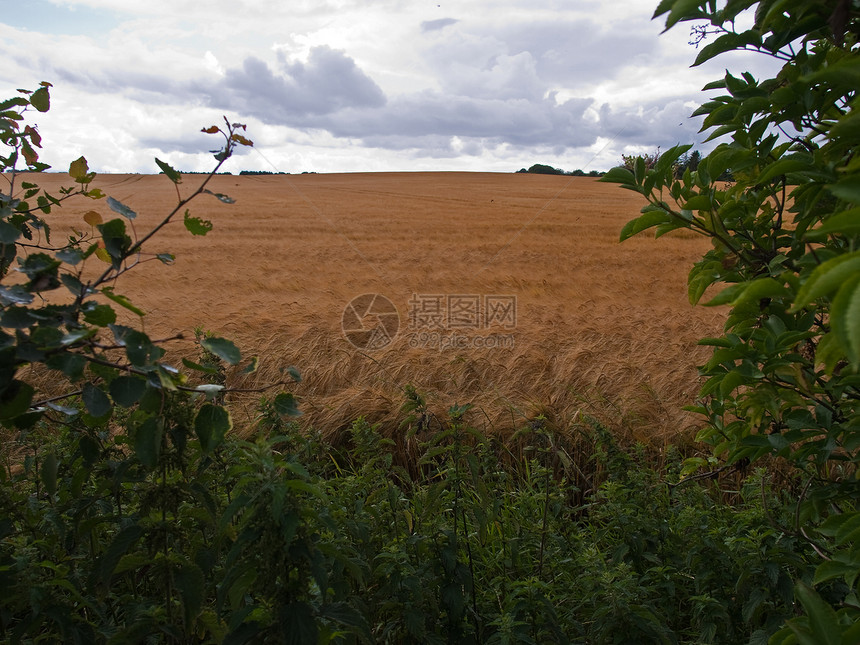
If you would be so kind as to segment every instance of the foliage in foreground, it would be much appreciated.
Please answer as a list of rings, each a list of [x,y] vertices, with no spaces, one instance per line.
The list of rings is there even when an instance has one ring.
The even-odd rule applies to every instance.
[[[802,533],[822,557],[811,585],[799,581],[795,592],[806,613],[773,638],[773,643],[860,643],[860,486],[857,469],[860,452],[860,160],[855,154],[860,135],[857,90],[860,77],[860,5],[847,0],[661,1],[654,16],[666,16],[667,29],[683,21],[697,21],[694,33],[700,41],[717,36],[699,51],[696,65],[733,50],[754,51],[784,63],[776,77],[758,81],[751,73],[727,74],[704,89],[720,93],[697,109],[711,138],[722,141],[697,167],[675,175],[677,161],[691,146],[677,146],[655,159],[638,158],[632,166],[615,168],[604,178],[642,194],[648,201],[641,214],[623,229],[622,240],[653,227],[657,236],[683,228],[709,237],[714,247],[689,272],[689,298],[694,305],[716,284],[730,285],[708,301],[710,305],[731,305],[723,336],[700,341],[715,348],[711,359],[701,370],[707,378],[697,407],[709,423],[700,436],[730,465],[774,456],[790,464],[805,481],[796,502]],[[836,597],[824,597],[823,588],[838,579],[844,591]],[[733,182],[718,180],[729,169]]]
[[[746,481],[735,506],[722,503],[716,489],[694,481],[670,487],[678,472],[658,472],[647,466],[644,454],[626,454],[595,424],[592,438],[607,479],[584,497],[570,482],[570,459],[561,439],[538,428],[530,429],[531,455],[503,463],[504,447],[474,432],[467,426],[468,409],[455,407],[439,433],[408,436],[416,445],[422,477],[414,480],[393,465],[396,447],[359,418],[351,428],[349,445],[340,450],[285,423],[269,401],[261,406],[261,435],[254,443],[228,438],[210,453],[193,434],[194,405],[172,393],[169,406],[171,446],[149,465],[128,448],[135,438],[133,414],[123,432],[92,434],[82,427],[35,427],[21,435],[18,447],[26,453],[22,468],[7,462],[0,481],[0,634],[3,642],[352,643],[628,643],[761,643],[793,613],[792,580],[813,573],[801,541],[778,526],[790,521],[789,511],[760,472]]]
[[[763,472],[745,482],[731,506],[702,481],[648,468],[642,458],[621,451],[598,425],[592,427],[595,463],[610,476],[582,491],[572,483],[583,479],[561,438],[531,426],[532,457],[511,460],[500,445],[469,430],[467,408],[455,408],[432,435],[421,424],[407,437],[419,459],[412,475],[395,468],[395,448],[359,419],[347,453],[299,433],[282,418],[296,413],[293,397],[281,393],[263,405],[259,440],[247,443],[231,438],[220,368],[242,361],[238,349],[226,339],[202,335],[203,360],[181,364],[206,382],[196,386],[143,331],[118,324],[114,305],[143,316],[115,287],[116,279],[145,260],[172,261],[170,253],[143,252],[156,232],[175,218],[197,235],[211,228],[184,208],[205,186],[183,199],[180,175],[165,162],[155,161],[177,190],[177,206],[157,228],[139,237],[131,224],[136,212],[114,199],[107,204],[119,217],[105,222],[93,210],[83,220],[91,228],[55,245],[46,216],[70,197],[101,199],[83,157],[69,167],[77,187],[52,196],[12,173],[0,207],[0,423],[8,431],[0,487],[0,639],[12,642],[227,642],[625,643],[854,642],[857,629],[858,516],[854,465],[857,442],[857,163],[853,160],[856,14],[851,3],[762,2],[752,32],[732,33],[733,12],[757,3],[664,2],[657,11],[674,21],[706,17],[726,32],[702,51],[705,58],[736,47],[759,48],[787,61],[782,77],[762,83],[729,75],[714,86],[729,92],[702,109],[718,133],[734,139],[675,178],[681,147],[667,152],[650,168],[639,162],[610,176],[652,200],[623,236],[657,225],[660,233],[688,227],[714,238],[716,248],[694,269],[690,284],[694,301],[714,282],[735,283],[715,301],[733,304],[730,326],[707,369],[709,379],[701,409],[713,422],[705,436],[733,465],[774,454],[795,464],[804,479],[791,503],[770,488]],[[49,109],[48,84],[2,103],[0,139],[9,148],[3,170],[23,160],[28,170],[38,170],[39,131],[24,122],[24,112]],[[42,398],[22,374],[29,364],[49,369],[68,387],[60,398]],[[251,144],[226,120],[224,147],[216,156],[219,168],[234,146]],[[409,390],[409,414],[426,417],[420,396]],[[738,183],[725,187],[711,181],[730,167]],[[786,141],[771,133],[790,125],[800,133]],[[41,298],[48,291],[67,294],[65,305]],[[814,570],[813,547],[828,559]],[[102,271],[82,270],[98,260]]]

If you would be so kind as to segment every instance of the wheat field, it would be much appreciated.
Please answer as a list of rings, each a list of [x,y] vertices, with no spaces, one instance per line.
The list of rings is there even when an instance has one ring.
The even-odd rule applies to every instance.
[[[725,311],[691,306],[686,297],[686,275],[692,263],[708,249],[708,241],[682,232],[655,240],[647,235],[618,243],[619,230],[643,206],[640,196],[591,178],[497,173],[359,173],[322,175],[216,176],[208,188],[236,200],[228,205],[206,194],[190,204],[191,215],[212,221],[214,228],[206,237],[192,236],[179,221],[166,227],[144,249],[151,253],[174,252],[176,263],[144,262],[118,280],[114,288],[148,313],[141,321],[128,314],[124,322],[140,326],[154,339],[184,334],[167,347],[179,356],[198,357],[192,341],[196,327],[233,340],[247,356],[260,355],[259,371],[245,376],[238,367],[228,373],[231,387],[253,389],[281,380],[285,369],[294,365],[304,378],[291,389],[300,399],[304,423],[332,436],[361,415],[390,433],[398,433],[405,386],[412,385],[426,396],[431,411],[442,416],[450,405],[472,403],[470,422],[488,434],[507,436],[538,418],[558,431],[573,430],[590,414],[625,439],[661,444],[691,439],[700,420],[681,408],[693,402],[700,382],[696,368],[709,354],[696,340],[721,330]],[[142,236],[177,203],[175,187],[162,175],[105,175],[92,184],[136,211],[135,232]],[[115,218],[103,201],[76,198],[49,216],[58,237],[64,229],[90,230],[82,216],[91,209]],[[237,431],[252,432],[259,394],[230,395]],[[343,315],[351,300],[363,294],[379,294],[396,309],[397,317],[372,310],[360,321],[364,299]],[[374,336],[377,348],[361,344],[361,327],[378,332],[386,315],[398,332]],[[37,180],[50,191],[71,183],[66,175],[44,174]],[[179,191],[187,195],[204,177],[185,174]],[[504,318],[489,322],[490,305],[505,302]]]

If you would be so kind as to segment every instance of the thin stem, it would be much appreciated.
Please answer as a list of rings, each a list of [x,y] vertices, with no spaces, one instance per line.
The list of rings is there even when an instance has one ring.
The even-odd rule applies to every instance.
[[[219,155],[218,163],[191,195],[184,199],[180,199],[178,203],[162,221],[130,247],[119,260],[119,265],[138,252],[144,244],[163,228],[172,221],[175,216],[190,202],[205,191],[206,187],[226,160],[230,157],[235,146],[231,138],[233,134],[233,128],[228,122],[227,130],[224,134],[226,141],[225,149]],[[112,278],[112,274],[116,273],[115,278],[131,268],[119,269],[112,265],[93,281],[88,283],[85,291],[94,290],[102,284]],[[83,293],[75,300],[75,306],[79,306],[83,299]]]

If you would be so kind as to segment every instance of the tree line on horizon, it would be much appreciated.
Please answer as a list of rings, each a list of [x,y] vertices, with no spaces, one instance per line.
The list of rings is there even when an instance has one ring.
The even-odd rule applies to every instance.
[[[568,171],[544,164],[535,164],[527,169],[523,167],[515,173],[522,173],[592,177],[601,177],[607,173],[603,171],[593,170],[587,172],[580,169]],[[696,171],[703,154],[697,149],[685,154],[678,159],[675,170],[675,176],[682,177],[685,170]],[[641,155],[647,169],[653,168],[661,154],[659,148],[652,154]],[[638,157],[633,155],[622,155],[620,166],[632,171]]]
[[[606,173],[602,171],[593,170],[587,172],[580,169],[572,171],[567,171],[544,164],[535,164],[527,169],[523,167],[514,174],[524,173],[558,175],[599,177]]]

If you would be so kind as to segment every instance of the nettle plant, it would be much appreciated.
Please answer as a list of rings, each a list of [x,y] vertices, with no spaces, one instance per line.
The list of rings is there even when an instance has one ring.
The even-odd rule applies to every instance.
[[[0,641],[19,642],[31,637],[66,642],[135,642],[156,637],[173,642],[195,642],[240,633],[264,643],[262,634],[281,629],[283,621],[297,622],[316,634],[315,618],[325,620],[326,602],[309,605],[307,560],[318,555],[315,539],[297,525],[314,514],[302,496],[315,494],[302,470],[275,450],[276,438],[246,445],[227,436],[233,423],[222,397],[231,390],[224,384],[223,364],[256,370],[257,358],[245,360],[231,340],[197,332],[201,359],[169,361],[164,341],[118,322],[116,306],[142,317],[145,313],[115,290],[119,278],[146,261],[173,262],[173,255],[148,251],[154,235],[176,219],[194,235],[205,235],[212,223],[190,215],[187,204],[205,192],[228,204],[233,200],[206,187],[237,146],[250,146],[242,125],[228,122],[202,130],[224,138],[213,170],[183,198],[180,173],[157,158],[159,170],[176,186],[177,204],[151,230],[139,236],[128,223],[137,217],[133,209],[91,186],[95,177],[83,156],[70,164],[71,186],[51,195],[33,182],[47,166],[38,160],[42,137],[27,116],[50,109],[49,82],[35,89],[0,103],[0,139],[8,154],[0,157],[0,282],[0,614]],[[74,230],[60,241],[51,229],[50,216],[68,200],[104,200],[117,217],[105,221],[95,209],[82,216],[91,233]],[[293,394],[281,392],[266,400],[269,419],[298,415]],[[274,552],[284,554],[283,579],[264,582],[254,558],[275,558]],[[261,551],[260,542],[283,521],[293,523],[281,542]],[[274,616],[272,597],[287,596]],[[52,393],[39,392],[38,383],[50,383]],[[299,380],[291,367],[287,379]]]
[[[215,152],[216,166],[188,196],[181,196],[181,174],[161,160],[154,160],[161,171],[177,188],[177,204],[155,227],[137,238],[127,223],[136,218],[135,210],[91,186],[95,176],[83,156],[70,164],[69,173],[75,184],[50,195],[16,168],[21,161],[29,172],[45,171],[49,166],[39,161],[40,134],[34,125],[24,124],[29,111],[47,112],[50,102],[49,83],[44,82],[33,92],[21,90],[20,95],[0,103],[0,140],[7,147],[8,156],[0,157],[0,169],[5,186],[0,198],[0,421],[5,427],[24,429],[33,427],[40,419],[86,416],[89,426],[107,425],[116,406],[127,409],[140,403],[159,401],[166,392],[184,392],[213,398],[225,388],[220,382],[190,386],[188,376],[166,359],[165,341],[153,341],[145,332],[117,323],[116,305],[142,317],[145,313],[115,289],[116,280],[145,261],[156,259],[169,264],[175,259],[171,253],[148,253],[148,243],[163,227],[180,218],[193,235],[205,235],[212,227],[211,222],[191,216],[187,204],[205,192],[229,204],[233,200],[206,188],[210,180],[238,146],[254,145],[242,133],[246,126],[226,121],[223,127],[211,126],[202,131],[223,136],[225,146]],[[93,232],[75,231],[64,240],[56,240],[47,216],[71,198],[105,199],[115,218],[106,221],[93,209],[82,218]],[[194,424],[200,441],[211,450],[231,425],[227,409],[211,403],[201,406]],[[72,386],[62,395],[41,399],[33,385],[20,375],[22,368],[35,363],[63,375]],[[147,430],[135,441],[135,448],[148,463],[156,461],[163,440],[157,403],[139,407],[154,410],[141,424]],[[228,339],[207,336],[197,339],[204,349],[230,365],[242,362],[240,350]],[[218,372],[214,367],[183,359],[181,364],[203,377]],[[275,399],[285,412],[295,411],[293,397],[284,393]],[[41,294],[58,289],[66,298],[44,299]],[[81,398],[84,409],[65,405],[66,399]],[[246,370],[256,369],[256,359],[251,359]],[[84,272],[94,262],[99,269]]]
[[[705,117],[702,130],[721,142],[695,168],[675,177],[676,163],[691,146],[668,149],[653,165],[638,159],[631,169],[615,168],[603,178],[642,194],[648,201],[641,214],[622,229],[621,240],[653,228],[658,236],[683,228],[710,238],[713,248],[691,269],[688,282],[690,303],[698,303],[715,285],[728,285],[705,304],[730,306],[723,336],[701,340],[715,350],[701,372],[707,377],[696,409],[708,419],[699,439],[712,444],[716,455],[733,465],[772,456],[792,464],[806,481],[799,496],[796,526],[788,528],[812,542],[823,559],[813,580],[799,582],[795,591],[808,616],[793,621],[772,642],[854,643],[860,640],[860,489],[856,473],[860,449],[860,161],[855,154],[860,135],[857,91],[860,86],[860,6],[856,1],[750,0],[662,0],[654,17],[666,16],[666,28],[692,20],[695,39],[711,41],[699,51],[695,65],[734,50],[758,52],[784,64],[775,77],[761,80],[748,73],[726,75],[703,88],[716,94],[693,114]],[[729,169],[732,182],[717,181]]]

